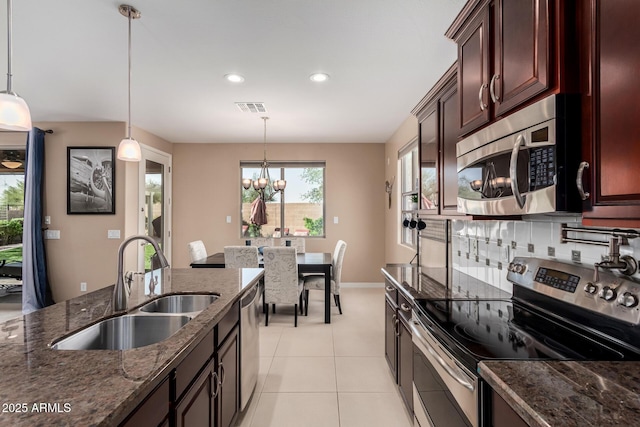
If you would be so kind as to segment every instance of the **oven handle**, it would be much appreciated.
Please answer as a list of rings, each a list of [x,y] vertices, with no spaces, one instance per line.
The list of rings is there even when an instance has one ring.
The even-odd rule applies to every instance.
[[[413,319],[410,325],[412,331],[413,337],[417,338],[419,342],[423,345],[436,360],[445,371],[455,380],[460,384],[471,391],[474,391],[474,385],[460,376],[464,373],[459,372],[448,365],[430,344],[422,335],[420,329],[416,326],[421,326],[420,323]]]
[[[517,163],[519,151],[521,145],[524,141],[524,137],[521,133],[517,138],[514,146],[512,151],[510,164],[509,171],[510,171],[511,185],[512,192],[516,199],[518,206],[522,209],[525,205],[525,197],[519,191],[518,185],[517,168]]]

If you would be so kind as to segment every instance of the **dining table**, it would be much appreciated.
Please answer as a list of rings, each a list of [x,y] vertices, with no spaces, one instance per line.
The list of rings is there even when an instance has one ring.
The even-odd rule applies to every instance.
[[[325,280],[325,323],[331,323],[330,307],[331,297],[331,279],[332,257],[332,253],[319,253],[310,252],[308,253],[297,253],[298,274],[315,273],[324,274]],[[193,261],[190,265],[193,268],[225,268],[224,253],[219,252],[209,255],[205,258]],[[263,268],[262,260],[260,256],[259,266]]]

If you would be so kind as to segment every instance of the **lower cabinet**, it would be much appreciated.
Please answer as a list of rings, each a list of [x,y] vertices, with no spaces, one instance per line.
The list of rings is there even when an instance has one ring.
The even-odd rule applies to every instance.
[[[216,425],[220,427],[228,427],[232,426],[239,411],[240,404],[239,399],[239,340],[238,327],[236,326],[230,333],[222,344],[217,350],[217,359],[218,363],[217,370],[220,386],[217,405],[218,415]]]
[[[413,415],[413,347],[411,331],[409,324],[411,316],[412,303],[387,280],[386,285],[385,310],[385,355],[406,407],[409,412]]]
[[[492,389],[491,394],[492,405],[491,416],[491,427],[527,427],[528,425],[506,402],[505,400]]]
[[[170,382],[169,378],[165,378],[161,384],[145,399],[143,403],[138,406],[121,425],[125,427],[153,427],[169,425],[170,405]]]
[[[219,386],[218,375],[215,371],[215,360],[211,360],[182,398],[178,402],[175,406],[175,413],[176,427],[209,427],[214,425],[215,413],[215,399],[216,395],[219,391]]]

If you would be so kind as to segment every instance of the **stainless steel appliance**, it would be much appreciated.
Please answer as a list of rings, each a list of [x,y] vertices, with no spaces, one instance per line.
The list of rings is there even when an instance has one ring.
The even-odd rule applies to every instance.
[[[514,285],[512,299],[461,299],[446,297],[416,299],[412,322],[414,349],[414,409],[417,427],[465,426],[482,427],[490,425],[490,389],[477,373],[477,365],[480,361],[494,359],[527,360],[640,360],[640,310],[638,303],[640,296],[640,284],[605,271],[594,277],[593,268],[550,260],[516,257],[509,266],[507,277]]]
[[[580,108],[577,98],[570,95],[553,95],[504,118],[457,143],[458,197],[458,212],[480,215],[514,215],[547,213],[559,211],[579,211],[581,207],[581,178],[577,175],[584,169],[580,167]]]
[[[240,396],[241,410],[244,410],[254,390],[257,383],[259,364],[259,328],[260,298],[261,293],[260,288],[260,284],[256,284],[241,300],[241,306],[240,325],[241,329],[240,366]]]

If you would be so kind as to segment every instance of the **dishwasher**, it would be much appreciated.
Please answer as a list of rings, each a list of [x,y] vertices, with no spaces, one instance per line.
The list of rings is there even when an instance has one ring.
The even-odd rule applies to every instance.
[[[244,410],[256,386],[257,382],[259,366],[259,318],[260,306],[261,284],[257,283],[241,300],[240,331],[241,336],[240,359],[240,409]]]

